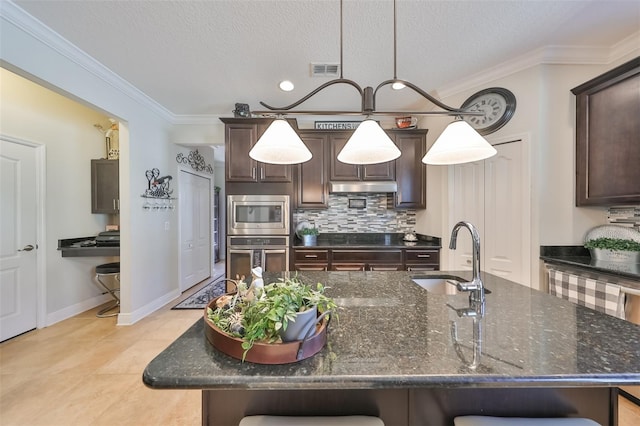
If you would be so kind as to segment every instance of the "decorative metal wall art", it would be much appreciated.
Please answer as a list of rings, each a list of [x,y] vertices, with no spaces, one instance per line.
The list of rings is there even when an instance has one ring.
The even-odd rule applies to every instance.
[[[142,197],[146,199],[143,205],[143,209],[148,210],[167,210],[165,209],[173,210],[175,207],[172,201],[174,198],[171,197],[173,191],[170,187],[172,176],[168,175],[164,176],[160,176],[160,172],[158,168],[154,168],[145,172],[146,177],[148,182],[148,186]]]
[[[213,175],[213,167],[209,164],[207,164],[204,158],[197,150],[188,152],[190,153],[186,157],[183,153],[179,153],[176,158],[176,162],[184,164],[188,164],[195,170],[201,172],[206,172]]]

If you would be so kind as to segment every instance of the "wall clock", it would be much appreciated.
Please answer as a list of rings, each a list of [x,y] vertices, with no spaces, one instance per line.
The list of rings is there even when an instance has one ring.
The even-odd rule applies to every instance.
[[[484,116],[464,116],[463,119],[469,123],[475,130],[482,135],[486,135],[494,132],[501,128],[512,118],[516,107],[516,100],[515,96],[512,92],[504,88],[495,87],[482,90],[472,95],[462,104],[461,109],[471,111],[479,111],[484,112]]]

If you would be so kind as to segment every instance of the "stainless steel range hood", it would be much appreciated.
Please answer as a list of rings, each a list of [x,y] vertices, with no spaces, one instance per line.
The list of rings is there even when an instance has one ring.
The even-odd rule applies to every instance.
[[[382,193],[397,192],[397,182],[393,181],[365,181],[367,182],[359,181],[332,181],[330,184],[330,193]]]

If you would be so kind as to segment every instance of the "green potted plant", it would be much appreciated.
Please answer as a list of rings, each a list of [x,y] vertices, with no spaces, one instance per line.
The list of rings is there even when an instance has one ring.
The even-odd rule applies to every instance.
[[[244,282],[239,283],[238,293],[221,297],[215,309],[207,308],[207,318],[217,327],[231,336],[242,339],[243,359],[256,342],[265,343],[277,343],[304,339],[313,333],[316,324],[326,315],[330,315],[337,307],[335,301],[324,294],[326,288],[319,282],[315,287],[305,284],[296,276],[289,278],[285,278],[252,291],[247,289]]]
[[[317,237],[319,234],[319,229],[315,227],[307,227],[301,229],[297,232],[299,236],[302,240],[305,246],[314,245],[317,243]]]
[[[593,239],[585,242],[584,247],[590,250],[591,256],[592,258],[597,260],[612,261],[630,263],[640,263],[640,242],[626,239],[610,238],[603,237],[601,238]]]

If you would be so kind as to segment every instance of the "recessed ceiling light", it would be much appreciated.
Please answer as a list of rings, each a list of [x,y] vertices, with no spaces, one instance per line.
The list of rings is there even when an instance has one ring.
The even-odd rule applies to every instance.
[[[279,84],[280,89],[284,91],[291,91],[294,89],[294,85],[291,81],[287,80],[283,80],[285,81],[281,81]]]

